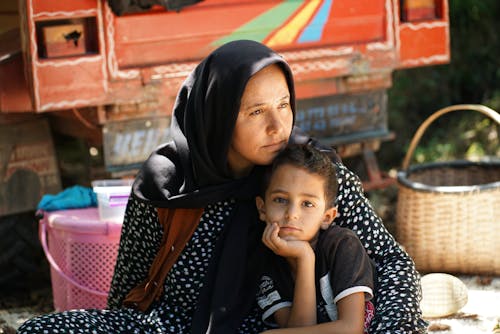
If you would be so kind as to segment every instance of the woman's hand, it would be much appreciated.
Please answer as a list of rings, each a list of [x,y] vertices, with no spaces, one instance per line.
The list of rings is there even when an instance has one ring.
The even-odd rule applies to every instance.
[[[263,233],[262,239],[263,243],[277,255],[287,258],[291,258],[298,259],[306,257],[314,254],[309,242],[305,241],[295,240],[288,240],[284,239],[279,236],[279,232],[280,228],[277,223],[267,223],[265,229]]]

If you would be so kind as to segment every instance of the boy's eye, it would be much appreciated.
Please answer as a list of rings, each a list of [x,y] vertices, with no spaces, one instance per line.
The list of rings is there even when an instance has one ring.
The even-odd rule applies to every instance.
[[[281,204],[283,204],[287,203],[287,200],[285,198],[279,197],[275,197],[273,200],[273,202]]]
[[[303,204],[304,206],[310,208],[310,207],[314,207],[314,204],[312,202],[308,201],[304,201]]]

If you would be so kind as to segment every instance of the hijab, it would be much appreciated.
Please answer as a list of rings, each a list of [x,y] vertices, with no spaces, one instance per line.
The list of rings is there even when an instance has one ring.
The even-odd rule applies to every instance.
[[[203,208],[208,204],[231,198],[237,200],[219,238],[211,260],[198,303],[193,316],[191,333],[227,333],[234,332],[255,301],[257,282],[264,249],[260,240],[264,224],[259,224],[255,202],[262,168],[256,166],[248,176],[236,179],[230,173],[227,157],[243,93],[249,79],[260,70],[272,64],[279,65],[285,76],[289,90],[292,111],[295,115],[295,99],[292,72],[285,60],[275,52],[262,44],[247,40],[228,42],[211,53],[194,69],[181,86],[174,107],[171,126],[172,141],[158,148],[143,165],[132,187],[132,196],[155,207],[174,208]]]
[[[214,51],[201,62],[190,74],[180,88],[174,106],[171,128],[173,141],[161,146],[150,156],[141,169],[133,185],[133,195],[139,200],[148,202],[158,207],[200,207],[231,197],[238,199],[253,198],[256,184],[255,179],[259,176],[260,168],[255,168],[249,176],[238,179],[232,178],[227,161],[227,156],[240,106],[240,101],[247,83],[252,76],[265,67],[274,64],[280,65],[288,84],[292,111],[295,115],[295,99],[292,72],[285,60],[275,52],[264,45],[250,40],[240,40],[227,43]]]

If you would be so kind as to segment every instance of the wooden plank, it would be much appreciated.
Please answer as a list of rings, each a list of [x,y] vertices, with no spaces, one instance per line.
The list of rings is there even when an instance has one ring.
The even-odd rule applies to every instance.
[[[13,12],[17,13],[18,11],[18,5],[17,0],[3,0],[1,1],[0,2],[0,13],[7,12]]]
[[[103,137],[104,157],[106,168],[111,171],[116,171],[122,169],[128,169],[136,167],[142,163],[157,146],[171,139],[170,130],[170,117],[153,117],[137,120],[133,120],[118,122],[108,122],[103,129]]]
[[[0,3],[0,34],[6,31],[19,27],[19,11],[18,4],[16,0],[2,0]]]
[[[19,27],[19,16],[17,13],[13,14],[4,14],[0,13],[0,34],[10,30],[15,29]]]
[[[331,12],[324,34],[327,38],[321,43],[328,44],[354,44],[385,40],[385,26],[386,22],[385,13],[385,1],[381,0],[373,0],[371,1],[333,1]]]
[[[98,0],[73,0],[69,1],[51,0],[28,0],[31,4],[34,16],[43,13],[69,12],[81,11],[93,9],[96,9]],[[22,0],[20,1],[26,1]]]
[[[44,193],[57,193],[61,188],[59,173],[49,127],[46,120],[37,120],[28,122],[0,125],[0,177],[0,215],[12,214],[35,209],[38,202]]]
[[[27,82],[24,73],[22,54],[18,53],[9,58],[9,60],[0,63],[0,114],[4,112],[25,112],[33,110]]]
[[[105,99],[106,87],[107,84],[105,75],[103,71],[103,58],[100,56],[88,56],[77,59],[56,59],[43,61],[37,68],[38,79],[35,83],[35,88],[38,92],[40,101],[40,108],[42,111],[64,109],[83,106],[94,106],[102,103]]]
[[[331,142],[336,137],[347,135],[360,135],[366,132],[374,132],[387,133],[387,97],[385,89],[376,91],[370,91],[360,94],[354,94],[327,96],[297,101],[296,125],[312,136],[319,139],[328,138]]]
[[[241,5],[207,6],[198,11],[197,6],[188,7],[179,13],[165,12],[154,13],[146,15],[132,15],[115,18],[116,57],[120,67],[130,67],[151,64],[168,63],[174,61],[184,61],[202,58],[217,46],[211,46],[212,42],[236,29],[241,25],[262,13],[276,4],[276,2],[245,2]]]
[[[370,2],[345,2],[335,1],[322,13],[315,13],[307,20],[286,21],[299,16],[306,6],[298,6],[295,11],[288,12],[281,22],[268,21],[264,22],[259,21],[261,17],[276,9],[281,4],[274,2],[250,2],[244,1],[215,6],[192,6],[178,13],[166,12],[155,12],[147,14],[123,16],[114,18],[116,58],[119,66],[124,68],[201,59],[220,44],[229,40],[245,38],[257,40],[271,45],[278,51],[302,49],[346,44],[350,45],[385,40],[385,0],[375,0]],[[292,41],[274,45],[270,37],[283,29],[285,37],[290,29],[298,30],[297,37]],[[301,39],[308,27],[315,31],[318,35],[316,39]],[[308,4],[303,1],[293,1],[289,3]],[[318,19],[316,14],[324,14],[323,19]],[[330,1],[320,1],[324,6]],[[196,25],[188,23],[196,21]],[[250,24],[255,21],[260,24]],[[319,6],[318,11],[323,7]]]
[[[400,62],[403,67],[428,66],[427,65],[447,63],[450,59],[449,39],[448,37],[449,31],[448,22],[440,20],[418,23],[402,23],[399,31],[400,49]]]

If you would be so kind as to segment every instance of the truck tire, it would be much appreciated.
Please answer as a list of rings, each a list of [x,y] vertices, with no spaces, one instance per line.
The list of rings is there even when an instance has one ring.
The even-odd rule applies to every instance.
[[[43,252],[38,237],[38,222],[33,211],[1,217],[0,218],[0,286],[5,287],[18,287],[27,284],[36,283],[36,285],[42,284],[48,282],[48,266],[44,258]]]

